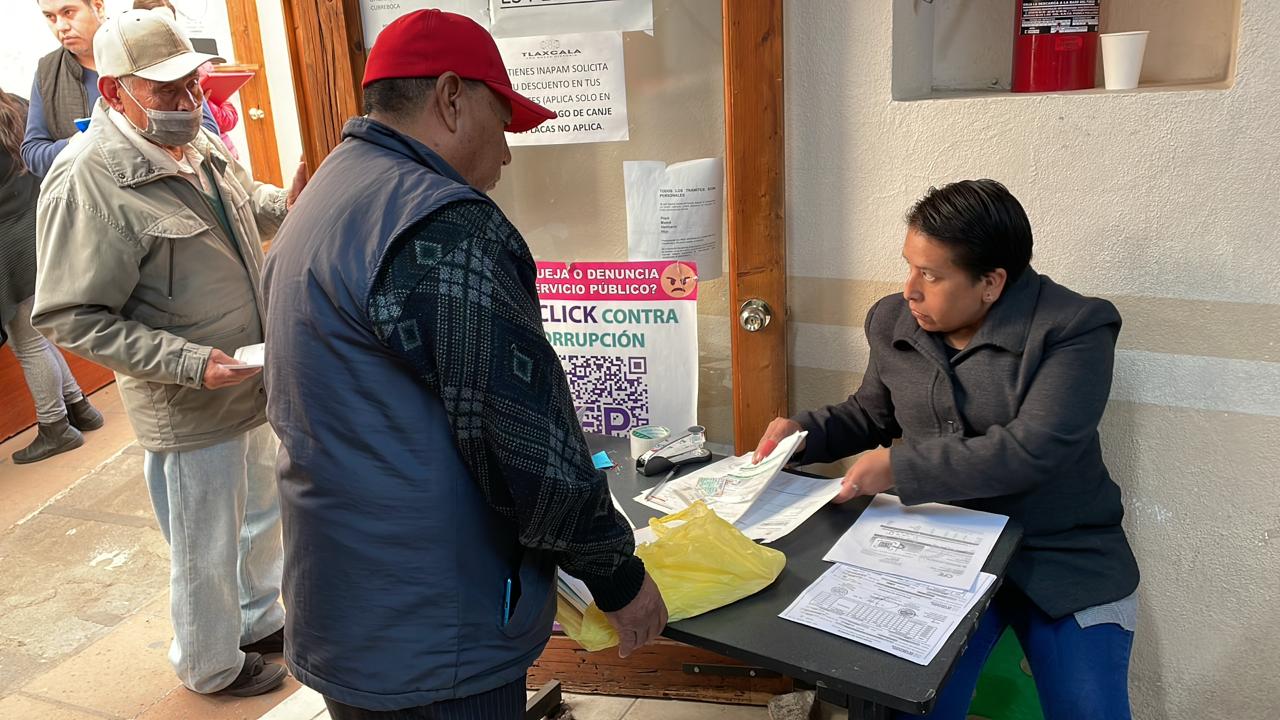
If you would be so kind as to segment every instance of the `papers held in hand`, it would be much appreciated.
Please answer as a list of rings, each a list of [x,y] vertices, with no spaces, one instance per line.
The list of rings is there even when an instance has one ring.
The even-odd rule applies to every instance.
[[[236,350],[233,357],[239,362],[235,365],[229,365],[223,366],[234,370],[263,368],[265,359],[265,346],[262,342],[258,344],[244,346]]]
[[[727,458],[661,483],[635,498],[637,502],[667,513],[677,512],[700,500],[722,518],[733,524],[751,539],[770,542],[786,535],[833,497],[838,489],[839,480],[811,479],[782,472],[783,467],[789,462],[806,433],[799,432],[781,441],[773,451],[759,463],[751,463],[751,454]]]

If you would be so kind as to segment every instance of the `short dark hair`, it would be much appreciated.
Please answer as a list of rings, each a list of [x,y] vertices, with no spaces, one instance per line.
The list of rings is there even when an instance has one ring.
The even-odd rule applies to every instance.
[[[394,118],[401,118],[412,115],[425,105],[429,96],[435,90],[436,78],[389,78],[374,81],[363,88],[363,105],[365,114],[377,113]]]
[[[423,108],[434,91],[438,78],[388,78],[375,81],[364,87],[363,92],[364,114],[377,113],[393,118],[403,118],[411,116]],[[469,91],[487,87],[483,80],[461,79]]]
[[[1030,264],[1033,242],[1031,225],[1023,207],[1002,183],[990,179],[961,181],[930,189],[908,212],[906,220],[909,227],[948,247],[954,263],[970,274],[975,281],[998,267],[1006,270],[1009,285],[1016,281]]]

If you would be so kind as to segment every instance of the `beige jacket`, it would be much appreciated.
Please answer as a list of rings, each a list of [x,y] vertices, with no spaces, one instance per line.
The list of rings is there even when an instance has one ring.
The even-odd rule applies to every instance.
[[[206,129],[191,145],[216,183],[233,237],[228,235],[211,200],[179,171],[177,162],[138,134],[101,100],[93,112],[90,129],[61,152],[44,181],[38,206],[37,227],[38,264],[34,324],[56,344],[115,371],[125,406],[140,445],[151,451],[185,450],[213,445],[265,422],[265,395],[260,376],[229,388],[203,390],[203,372],[213,346],[231,355],[238,347],[263,341],[263,307],[260,293],[261,242],[274,234],[285,214],[285,190],[254,181]]]

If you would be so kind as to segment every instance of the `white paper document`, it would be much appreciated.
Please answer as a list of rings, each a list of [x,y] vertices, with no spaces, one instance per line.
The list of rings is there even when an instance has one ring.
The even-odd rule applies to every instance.
[[[491,33],[498,38],[567,33],[610,31],[653,31],[652,0],[484,0],[490,2]]]
[[[724,459],[655,486],[636,497],[636,501],[664,512],[677,512],[700,500],[727,522],[734,523],[744,516],[790,459],[806,433],[798,432],[780,441],[770,454],[758,464],[751,463],[751,453]]]
[[[259,368],[264,367],[265,359],[265,344],[259,343],[252,345],[244,346],[237,349],[233,356],[239,363],[238,367],[246,367]]]
[[[558,116],[527,132],[506,134],[508,144],[514,146],[626,141],[629,136],[622,34],[618,32],[592,33],[498,39],[498,45],[515,91],[556,112]]]
[[[834,498],[840,487],[841,479],[815,478],[801,476],[781,471],[767,486],[748,511],[734,525],[750,539],[768,544],[786,536]]]
[[[627,217],[629,260],[683,260],[696,262],[700,280],[714,280],[722,275],[723,161],[718,158],[708,158],[667,165],[659,161],[628,161],[623,163]]]
[[[928,665],[958,625],[996,579],[992,574],[981,573],[973,591],[958,590],[836,563],[779,615],[783,618],[841,636],[923,665]]]
[[[466,16],[486,28],[490,27],[489,0],[360,0],[360,10],[366,50],[372,48],[380,32],[389,24],[400,17],[416,10],[433,8]]]
[[[843,563],[963,590],[971,588],[1008,520],[1006,516],[935,503],[908,507],[892,496],[880,493],[824,557],[827,561]]]

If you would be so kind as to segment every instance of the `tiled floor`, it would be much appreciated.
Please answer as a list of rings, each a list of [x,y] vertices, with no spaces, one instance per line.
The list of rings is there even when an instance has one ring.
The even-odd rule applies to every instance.
[[[141,451],[137,449],[115,387],[110,385],[91,398],[108,419],[105,428],[86,434],[85,446],[40,463],[16,466],[9,456],[30,442],[34,429],[0,444],[0,681],[0,720],[309,720],[328,717],[319,697],[290,678],[280,690],[257,698],[246,699],[200,696],[181,687],[166,659],[170,633],[167,605],[168,551],[156,525],[141,476]],[[600,696],[570,696],[566,698],[576,720],[663,720],[764,719],[768,714],[761,708]]]

